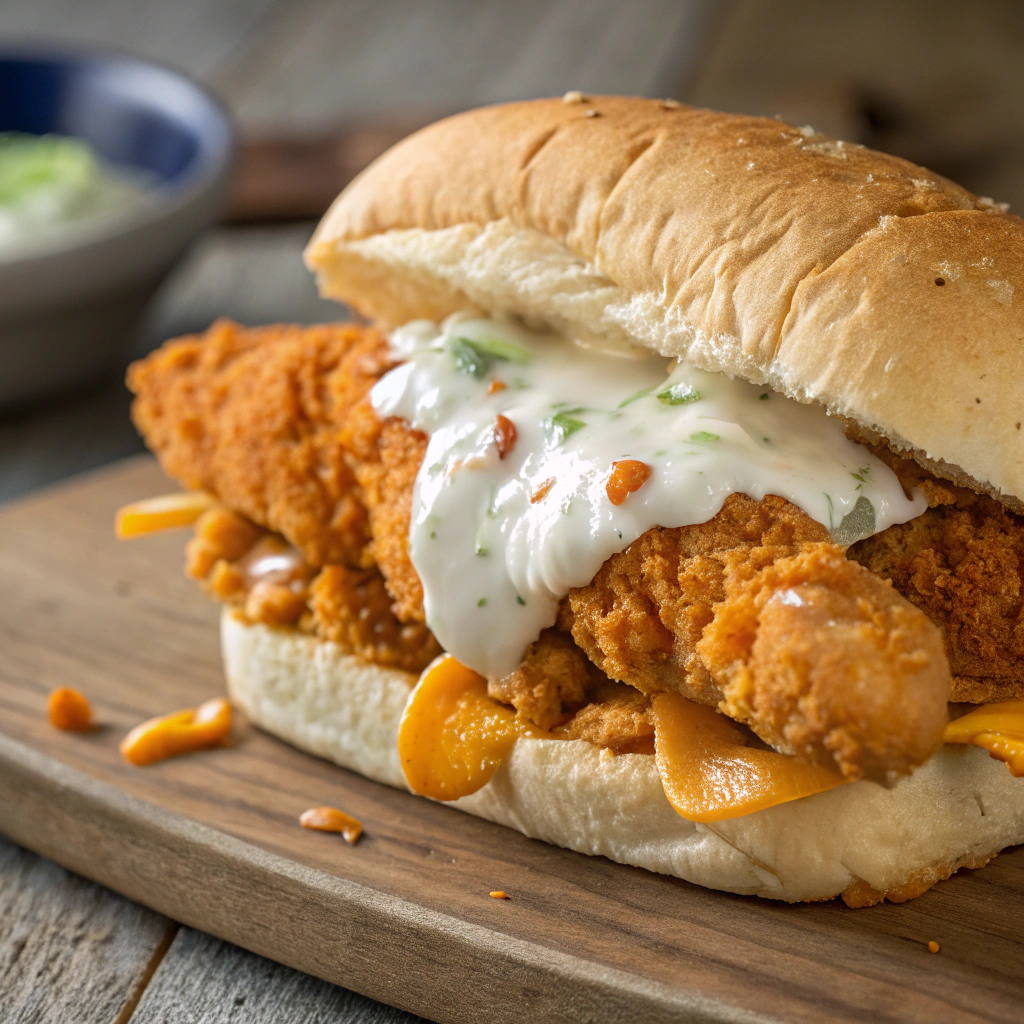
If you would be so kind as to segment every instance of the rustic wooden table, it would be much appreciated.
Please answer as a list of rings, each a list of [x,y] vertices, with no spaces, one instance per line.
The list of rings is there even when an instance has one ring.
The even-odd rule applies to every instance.
[[[123,47],[182,68],[208,84],[228,102],[245,133],[320,132],[349,117],[421,117],[503,99],[581,90],[677,96],[708,105],[783,116],[845,137],[894,150],[962,180],[977,191],[1024,206],[1024,79],[1020,75],[1024,11],[1014,0],[982,0],[967,6],[951,0],[864,0],[856,5],[822,5],[806,0],[748,0],[732,5],[704,0],[254,0],[5,0],[0,9],[0,41],[33,37]],[[300,1022],[413,1020],[409,1015],[288,969],[165,919],[0,838],[0,1020],[7,1022]],[[221,314],[249,323],[285,320],[308,322],[338,317],[337,307],[319,300],[298,257],[311,223],[215,229],[197,246],[157,298],[136,343],[140,354],[171,335],[200,330]],[[117,379],[51,408],[0,421],[0,501],[141,450],[127,419],[128,396]]]
[[[0,42],[24,38],[80,42],[125,48],[179,67],[211,86],[229,104],[244,133],[322,131],[344,118],[442,113],[497,100],[580,90],[679,96],[708,38],[716,5],[706,0],[516,0],[174,0],[7,0],[0,8]],[[160,1022],[395,1022],[417,1018],[261,958],[151,912],[0,838],[0,1019],[9,1024],[74,1021],[78,1024],[156,1024]],[[313,225],[220,228],[200,242],[157,298],[136,344],[140,354],[169,336],[203,329],[217,315],[245,322],[336,320],[339,308],[319,300],[298,255]],[[116,379],[52,408],[0,421],[0,501],[142,449],[127,419],[128,395]]]

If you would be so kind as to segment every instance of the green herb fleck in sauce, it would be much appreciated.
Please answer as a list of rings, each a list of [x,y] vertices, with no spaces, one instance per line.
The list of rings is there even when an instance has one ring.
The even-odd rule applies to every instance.
[[[487,597],[481,597],[477,603],[477,607],[482,607],[486,606],[487,602]]]
[[[867,479],[871,466],[861,468],[856,472],[851,472],[851,476],[859,482],[855,490],[858,491],[863,491],[863,484],[868,482]]]
[[[759,395],[759,400],[765,401],[764,400],[769,400],[769,393],[763,393]]]
[[[479,352],[495,360],[511,362],[522,365],[528,363],[530,359],[530,353],[526,348],[505,339],[494,337],[484,338],[462,338],[458,339],[472,346]]]
[[[705,431],[700,431],[690,435],[689,439],[694,442],[712,442],[720,440],[720,435]]]
[[[673,406],[691,403],[702,399],[701,393],[684,382],[680,382],[658,393],[657,397],[660,402]]]
[[[489,503],[486,512],[487,517],[491,519],[497,518],[498,514],[497,488],[492,488],[491,491]]]
[[[586,422],[574,417],[573,413],[581,410],[572,410],[565,412],[561,412],[545,421],[545,431],[549,441],[554,446],[560,445],[572,434],[586,426]]]
[[[521,595],[517,595],[516,599],[518,604],[521,606],[525,606],[526,602]]]
[[[652,388],[648,387],[636,392],[619,403],[618,407],[616,408],[621,409],[647,395],[651,392]]]
[[[447,345],[458,371],[479,379],[483,378],[495,360],[523,364],[529,361],[529,352],[524,348],[511,342],[496,338],[474,339],[456,336],[449,338]]]
[[[447,344],[457,370],[461,373],[480,379],[484,377],[491,363],[490,358],[478,351],[476,347],[467,340],[459,338],[450,338]]]

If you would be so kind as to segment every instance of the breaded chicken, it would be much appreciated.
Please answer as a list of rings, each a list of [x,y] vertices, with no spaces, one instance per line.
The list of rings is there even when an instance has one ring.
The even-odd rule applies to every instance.
[[[764,742],[807,761],[826,764],[831,760],[846,778],[892,779],[928,759],[942,744],[951,680],[939,632],[931,622],[884,581],[847,559],[839,546],[815,542],[782,559],[761,548],[756,554],[737,548],[722,555],[725,599],[712,607],[713,617],[695,648],[722,692],[720,707],[732,718],[746,723]]]
[[[743,495],[731,495],[714,519],[693,527],[651,530],[625,551],[608,560],[590,585],[569,592],[564,624],[591,659],[610,676],[648,693],[675,689],[691,699],[717,706],[777,748],[816,763],[833,764],[847,777],[883,779],[921,764],[941,743],[951,682],[938,630],[890,586],[847,558],[819,524],[781,497],[769,496],[759,503]]]
[[[528,648],[519,667],[507,676],[489,681],[488,694],[497,700],[514,705],[520,715],[544,729],[549,729],[558,722],[566,708],[582,705],[593,690],[608,679],[587,657],[568,634],[555,629],[546,629]]]
[[[760,503],[743,495],[730,495],[717,515],[705,523],[678,529],[655,528],[606,562],[590,585],[570,591],[564,602],[560,625],[569,631],[592,660],[612,678],[630,683],[647,692],[682,689],[689,698],[711,705],[721,701],[720,688],[696,652],[696,645],[713,617],[712,606],[725,598],[724,573],[718,553],[738,548],[748,551],[764,548],[772,558],[791,554],[803,543],[830,540],[827,530],[785,499],[769,495]]]
[[[929,509],[921,516],[854,544],[847,555],[889,581],[940,628],[953,675],[953,701],[980,703],[1024,697],[1024,518],[990,497],[933,475],[913,460],[867,438],[857,425],[847,424],[847,435],[865,445],[894,471],[908,495],[917,487],[928,499]]]
[[[654,753],[655,726],[650,711],[651,699],[630,686],[606,680],[588,694],[589,702],[576,713],[563,729],[565,736],[570,739],[582,739],[618,753]]]
[[[310,584],[309,604],[312,614],[311,628],[319,638],[331,641],[369,661],[415,673],[421,672],[442,650],[428,627],[420,623],[400,623],[394,615],[390,599],[378,569],[356,570],[337,565],[323,567]]]
[[[914,465],[913,484],[923,486],[934,508],[919,519],[860,543],[844,559],[821,526],[779,497],[757,502],[736,494],[710,523],[678,530],[655,529],[608,561],[590,585],[572,592],[563,603],[559,627],[594,664],[566,674],[564,643],[537,642],[520,672],[491,683],[492,690],[538,723],[558,721],[605,674],[645,690],[676,689],[746,720],[768,741],[812,759],[834,761],[851,777],[904,771],[935,745],[938,709],[950,682],[928,616],[938,624],[956,674],[958,699],[999,699],[1021,693],[1021,560],[1024,556],[1024,521],[990,500],[945,484]],[[297,546],[310,566],[380,567],[400,622],[423,623],[422,585],[407,553],[412,490],[427,440],[400,420],[379,421],[365,396],[390,363],[383,337],[371,328],[351,326],[243,328],[221,321],[204,336],[173,342],[130,370],[129,385],[137,392],[134,419],[170,475],[216,494],[226,505]],[[867,701],[853,661],[872,664],[877,692]],[[805,605],[791,605],[774,595],[807,586]],[[866,738],[869,731],[893,747],[885,759]],[[744,621],[743,644],[720,624]],[[828,650],[855,648],[843,662],[827,656]],[[912,693],[918,716],[908,713],[902,693]],[[889,713],[903,716],[896,724],[881,721]]]
[[[338,438],[352,411],[390,362],[385,341],[378,331],[351,325],[242,327],[229,321],[218,321],[204,335],[174,340],[129,369],[127,384],[137,396],[132,409],[133,420],[167,473],[189,488],[209,490],[230,508],[258,524],[285,536],[313,567],[333,563],[370,566],[368,513],[353,492],[357,482]]]
[[[918,518],[853,545],[848,555],[893,585],[936,624],[942,634],[954,679],[953,700],[983,702],[1024,697],[1024,522],[993,499],[962,488],[945,485],[945,497]]]
[[[397,419],[379,420],[368,400],[364,400],[354,410],[340,438],[349,453],[355,476],[360,486],[361,499],[368,512],[371,537],[370,552],[386,578],[395,603],[394,612],[404,622],[424,622],[422,584],[409,556],[409,531],[414,483],[427,448],[427,436]]]
[[[277,534],[266,532],[247,519],[219,505],[202,514],[187,547],[186,571],[214,598],[235,608],[250,622],[292,627],[338,645],[344,652],[354,654],[370,662],[419,674],[442,650],[425,624],[399,622],[392,610],[392,602],[378,568],[356,569],[337,564],[326,565],[318,571],[303,560],[300,552]]]

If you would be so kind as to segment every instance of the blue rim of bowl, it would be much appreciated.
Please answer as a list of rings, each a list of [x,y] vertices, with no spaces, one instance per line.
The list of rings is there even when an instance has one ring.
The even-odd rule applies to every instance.
[[[78,239],[22,254],[0,255],[0,266],[46,261],[60,255],[86,251],[90,246],[104,244],[117,237],[158,224],[182,210],[212,186],[226,182],[236,151],[237,129],[226,105],[192,76],[166,63],[112,46],[80,46],[27,39],[0,41],[0,60],[57,61],[88,63],[117,63],[158,70],[174,78],[195,92],[219,119],[222,130],[217,141],[212,144],[204,138],[194,167],[186,170],[179,181],[163,182],[153,189],[154,201],[145,204],[130,216],[112,223],[108,229],[97,228]]]

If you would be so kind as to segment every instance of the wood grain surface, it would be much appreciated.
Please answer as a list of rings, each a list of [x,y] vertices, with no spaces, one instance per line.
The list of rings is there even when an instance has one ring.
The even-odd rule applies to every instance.
[[[420,1019],[254,955],[193,929],[180,928],[131,1018],[131,1024],[177,1024],[198,1019],[203,1024],[241,1024],[252,1021],[293,1024],[416,1024]]]
[[[128,1020],[154,968],[172,940],[177,926],[166,918],[73,875],[57,865],[0,839],[0,1018],[7,1024],[109,1024]]]
[[[119,760],[116,742],[137,721],[221,693],[215,610],[181,574],[181,534],[164,534],[121,545],[112,538],[111,519],[118,504],[168,488],[153,462],[142,458],[8,507],[0,516],[0,639],[0,826],[12,839],[171,917],[333,982],[441,1021],[778,1020],[1019,1021],[1024,993],[1024,850],[1009,851],[982,872],[961,874],[907,905],[851,910],[837,903],[789,906],[724,894],[559,849],[358,777],[297,751],[255,730],[240,729],[233,746],[137,770]],[[45,695],[55,685],[75,685],[94,701],[102,727],[89,735],[59,734],[45,723]],[[365,822],[365,836],[356,846],[297,827],[297,814],[318,802],[338,804]],[[487,898],[494,887],[510,892],[509,902]],[[929,939],[941,942],[941,955],[926,952]]]

